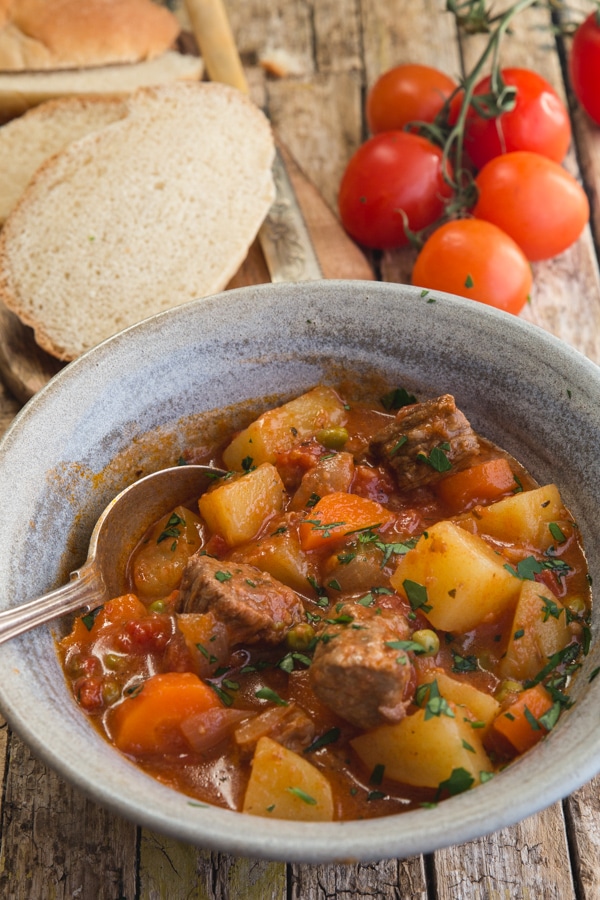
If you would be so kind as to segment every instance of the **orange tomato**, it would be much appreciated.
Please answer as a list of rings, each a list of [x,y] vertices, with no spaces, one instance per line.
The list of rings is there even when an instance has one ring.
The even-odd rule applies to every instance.
[[[589,205],[585,192],[571,175],[559,164],[539,154],[526,151],[519,151],[496,157],[486,164],[477,177],[478,200],[472,213],[475,217],[493,223],[512,237],[530,261],[547,259],[560,254],[577,240],[589,218]]]
[[[514,241],[498,227],[486,221],[475,219],[463,219],[449,222],[439,228],[428,238],[420,252],[413,269],[412,284],[425,288],[444,291],[466,297],[517,315],[526,303],[532,286],[532,275],[530,266],[524,254]]]
[[[372,134],[388,131],[401,130],[409,123],[415,121],[432,122],[441,110],[444,103],[453,93],[457,86],[451,78],[442,72],[432,67],[418,64],[402,64],[392,68],[381,75],[369,91],[366,104],[366,112],[369,128]]]

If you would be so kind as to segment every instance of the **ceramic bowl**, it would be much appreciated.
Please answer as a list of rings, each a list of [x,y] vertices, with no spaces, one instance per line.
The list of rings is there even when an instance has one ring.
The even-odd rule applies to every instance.
[[[478,431],[514,454],[541,483],[555,481],[580,525],[594,581],[600,584],[600,464],[600,368],[535,326],[470,301],[399,285],[334,281],[244,288],[188,304],[151,318],[108,340],[60,372],[22,411],[0,446],[0,606],[9,608],[56,586],[85,558],[88,538],[96,517],[116,491],[139,475],[171,463],[188,439],[201,440],[207,411],[267,397],[270,403],[292,396],[321,381],[336,383],[348,378],[367,389],[380,378],[393,387],[401,385],[423,397],[450,392]],[[577,701],[538,747],[488,783],[437,806],[380,819],[320,825],[262,819],[196,804],[140,772],[97,734],[67,692],[53,643],[62,623],[54,623],[0,646],[0,707],[14,729],[47,764],[97,802],[138,823],[202,847],[250,857],[318,863],[378,860],[387,857],[404,857],[472,839],[520,820],[568,794],[600,771],[600,680],[589,677],[600,664],[600,646],[595,638],[572,692]],[[592,635],[598,633],[598,609],[592,621]]]

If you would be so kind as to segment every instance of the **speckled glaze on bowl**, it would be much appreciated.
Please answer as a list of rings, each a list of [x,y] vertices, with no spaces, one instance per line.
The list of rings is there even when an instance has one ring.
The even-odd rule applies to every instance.
[[[423,396],[452,392],[476,429],[519,457],[540,482],[555,481],[581,527],[595,584],[600,582],[600,528],[600,369],[540,329],[479,304],[437,293],[423,296],[418,288],[365,282],[322,282],[313,284],[249,287],[191,303],[150,319],[110,339],[62,371],[20,414],[0,446],[0,606],[13,606],[49,589],[83,560],[93,522],[111,496],[145,467],[170,464],[172,456],[144,461],[146,432],[159,426],[167,438],[158,444],[170,453],[185,436],[186,416],[262,396],[285,398],[341,374],[360,382],[376,371]],[[10,723],[37,755],[96,801],[141,824],[202,847],[252,857],[316,863],[375,860],[412,855],[468,840],[515,822],[565,796],[600,771],[600,679],[588,680],[600,663],[600,647],[595,639],[572,694],[578,701],[542,744],[489,783],[431,808],[366,822],[314,824],[256,818],[210,807],[200,807],[143,774],[99,737],[68,694],[54,649],[52,629],[44,627],[0,647],[0,706]],[[111,471],[110,462],[123,453],[127,463]],[[595,609],[592,626],[595,636],[600,612]]]

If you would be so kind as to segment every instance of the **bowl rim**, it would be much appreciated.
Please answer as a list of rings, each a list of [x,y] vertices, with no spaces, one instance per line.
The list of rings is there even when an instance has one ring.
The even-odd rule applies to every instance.
[[[214,850],[257,858],[314,863],[372,862],[385,858],[403,858],[468,841],[513,824],[565,797],[600,772],[600,733],[591,720],[567,718],[559,731],[570,736],[569,764],[564,771],[551,763],[558,743],[552,734],[536,751],[539,766],[527,765],[527,756],[512,765],[499,778],[443,802],[434,810],[416,810],[366,822],[300,823],[264,819],[194,803],[194,816],[190,816],[190,800],[140,773],[140,789],[133,794],[123,787],[132,763],[122,759],[117,778],[103,784],[90,777],[90,768],[77,768],[65,748],[46,743],[43,724],[18,709],[22,677],[15,673],[36,637],[31,634],[0,647],[0,663],[7,676],[0,681],[0,706],[11,726],[43,761],[92,799],[131,820],[184,841]],[[384,305],[401,297],[412,315],[420,315],[426,301],[420,289],[391,283],[337,281],[244,287],[198,300],[153,316],[111,337],[60,371],[18,414],[0,443],[0,490],[3,483],[6,460],[22,451],[23,433],[33,427],[40,411],[55,405],[62,409],[82,378],[88,382],[116,356],[121,361],[132,345],[148,350],[157,336],[173,331],[185,342],[187,325],[196,318],[210,323],[212,316],[226,311],[230,317],[250,304],[271,302],[279,304],[310,300],[321,311],[344,292],[355,291],[357,301],[367,296]],[[477,327],[504,340],[506,349],[514,342],[524,346],[533,344],[549,369],[568,371],[573,384],[600,394],[600,368],[570,346],[533,324],[468,300],[435,291],[435,315],[448,324],[458,315],[463,329]],[[342,319],[348,310],[325,310],[330,319]],[[588,688],[600,707],[600,678],[597,685]],[[145,801],[148,791],[156,801],[150,809]],[[113,754],[117,752],[96,736]],[[7,577],[0,570],[0,584]],[[564,736],[558,750],[568,742]]]

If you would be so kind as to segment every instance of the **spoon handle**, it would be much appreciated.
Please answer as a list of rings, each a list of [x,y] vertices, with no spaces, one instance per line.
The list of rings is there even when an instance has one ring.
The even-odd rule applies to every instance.
[[[16,607],[0,612],[0,643],[17,636],[29,630],[64,614],[84,607],[95,608],[105,599],[105,590],[101,575],[94,565],[85,565],[74,573],[73,579],[65,585],[29,602],[23,603]]]

